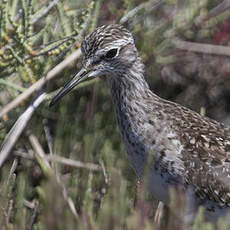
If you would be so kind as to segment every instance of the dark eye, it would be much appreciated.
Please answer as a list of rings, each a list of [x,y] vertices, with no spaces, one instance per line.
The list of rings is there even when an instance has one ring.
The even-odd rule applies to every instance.
[[[115,48],[110,50],[106,53],[105,57],[109,59],[114,58],[116,56],[118,49]]]

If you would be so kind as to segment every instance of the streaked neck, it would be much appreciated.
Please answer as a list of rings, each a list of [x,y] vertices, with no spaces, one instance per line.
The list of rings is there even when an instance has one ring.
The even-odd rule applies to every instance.
[[[149,86],[145,79],[143,74],[144,72],[144,67],[142,63],[141,58],[138,57],[135,62],[130,69],[129,68],[126,72],[111,76],[107,76],[109,86],[110,88],[113,99],[117,99],[122,100],[123,98],[128,96],[132,98],[141,97],[146,97],[149,92],[150,91]]]

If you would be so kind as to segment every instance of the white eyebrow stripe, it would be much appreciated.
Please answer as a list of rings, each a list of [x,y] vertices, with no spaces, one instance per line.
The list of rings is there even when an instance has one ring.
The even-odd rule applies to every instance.
[[[130,43],[130,44],[134,44],[134,42],[133,38],[129,37],[130,38],[126,38],[118,39],[109,43],[108,43],[106,47],[104,47],[104,50],[108,50],[114,48],[120,48],[122,46],[126,45]]]

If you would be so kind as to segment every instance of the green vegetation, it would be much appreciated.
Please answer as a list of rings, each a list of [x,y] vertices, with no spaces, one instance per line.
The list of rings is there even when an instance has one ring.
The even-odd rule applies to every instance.
[[[113,108],[105,81],[99,79],[84,83],[79,86],[52,109],[48,108],[48,103],[55,90],[62,86],[81,66],[79,47],[82,37],[99,25],[113,23],[122,23],[133,33],[137,47],[146,66],[147,79],[152,89],[162,97],[175,101],[218,120],[228,123],[230,87],[229,68],[230,10],[221,6],[218,0],[175,0],[160,1],[122,0],[114,1],[55,0],[51,1],[45,0],[0,0],[0,143],[3,143],[18,118],[24,113],[23,119],[18,122],[9,136],[19,133],[13,145],[13,141],[7,142],[7,147],[11,146],[0,172],[0,229],[8,230],[77,229],[97,230],[102,229],[185,229],[180,214],[183,209],[183,194],[177,198],[172,190],[171,212],[162,219],[160,224],[154,221],[158,203],[146,195],[136,177],[126,157],[113,112]],[[217,229],[226,230],[230,228],[229,220],[220,220],[216,226],[203,222],[202,209],[194,222],[193,230]],[[39,106],[30,113],[26,110],[36,97],[46,91]],[[67,64],[62,61],[69,60]]]

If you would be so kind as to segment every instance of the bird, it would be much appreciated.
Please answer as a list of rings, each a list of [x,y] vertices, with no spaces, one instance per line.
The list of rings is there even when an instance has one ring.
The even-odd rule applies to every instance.
[[[182,188],[186,197],[185,211],[188,219],[193,219],[199,207],[203,206],[206,220],[216,222],[220,216],[225,216],[230,210],[230,128],[216,121],[204,116],[181,105],[161,98],[151,91],[144,74],[144,65],[136,47],[133,36],[124,26],[117,24],[101,25],[83,39],[81,44],[82,60],[82,69],[71,78],[50,102],[51,107],[77,85],[81,82],[98,77],[105,76],[110,92],[118,125],[128,158],[138,178],[146,177],[146,188],[153,197],[167,205],[169,204],[169,194],[170,188]]]

